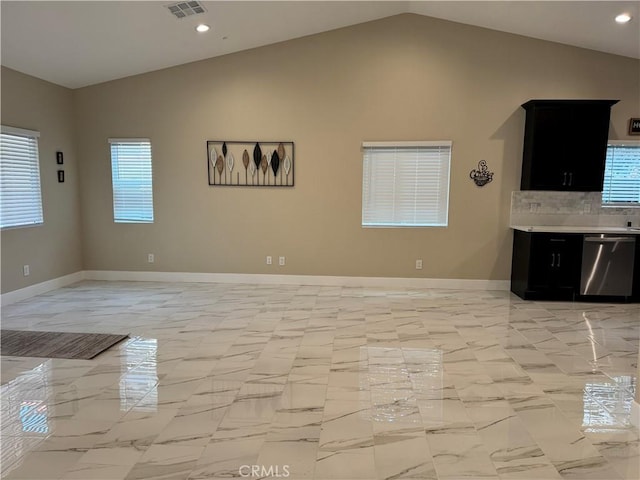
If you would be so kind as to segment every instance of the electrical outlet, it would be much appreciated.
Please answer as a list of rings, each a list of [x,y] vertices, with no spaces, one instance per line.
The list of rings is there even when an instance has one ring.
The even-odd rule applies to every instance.
[[[151,254],[148,254],[148,263],[154,263],[155,261],[155,257],[153,253],[149,253]]]
[[[24,265],[23,268],[23,274],[25,277],[30,275],[30,266],[28,265]]]
[[[421,270],[423,267],[423,263],[422,259],[417,259],[415,263],[415,267],[417,270]]]
[[[587,201],[584,201],[583,204],[583,213],[590,213],[591,211],[591,203]]]
[[[266,259],[266,264],[268,265],[272,265],[273,262],[272,257],[273,256],[267,256]]]
[[[280,256],[279,259],[279,264],[280,266],[284,266],[285,264],[285,258],[284,256]]]

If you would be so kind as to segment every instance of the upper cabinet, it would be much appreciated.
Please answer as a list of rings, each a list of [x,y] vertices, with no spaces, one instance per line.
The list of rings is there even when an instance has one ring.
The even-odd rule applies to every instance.
[[[611,106],[616,104],[618,100],[531,100],[521,106],[526,110],[521,190],[602,191]]]

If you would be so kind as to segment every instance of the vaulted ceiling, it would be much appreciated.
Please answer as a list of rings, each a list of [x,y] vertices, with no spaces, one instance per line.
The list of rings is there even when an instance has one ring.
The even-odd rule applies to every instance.
[[[2,65],[66,87],[75,88],[239,51],[403,13],[415,13],[640,59],[640,3],[619,1],[496,1],[492,2],[422,1],[203,1],[204,13],[177,19],[167,8],[170,2],[146,1],[3,1],[1,5],[1,57]],[[622,12],[629,12],[633,18],[625,25],[616,24],[613,17]],[[194,27],[201,22],[210,25],[210,32],[198,34]]]

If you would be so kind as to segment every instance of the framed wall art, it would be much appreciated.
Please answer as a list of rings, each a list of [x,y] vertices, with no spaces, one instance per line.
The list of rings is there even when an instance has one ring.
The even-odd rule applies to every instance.
[[[207,160],[208,182],[210,186],[276,187],[294,187],[294,143],[290,141],[231,141],[209,140],[207,144]]]

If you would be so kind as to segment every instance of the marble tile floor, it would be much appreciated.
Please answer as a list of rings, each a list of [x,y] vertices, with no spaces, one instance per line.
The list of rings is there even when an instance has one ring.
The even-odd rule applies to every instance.
[[[82,282],[2,308],[2,328],[131,334],[131,338],[93,360],[72,360],[2,357],[1,415],[2,479],[148,479],[181,480],[240,478],[345,479],[593,479],[640,479],[640,443],[638,430],[629,424],[631,403],[636,388],[640,327],[640,305],[620,305],[523,301],[507,292],[338,287],[120,282]]]

